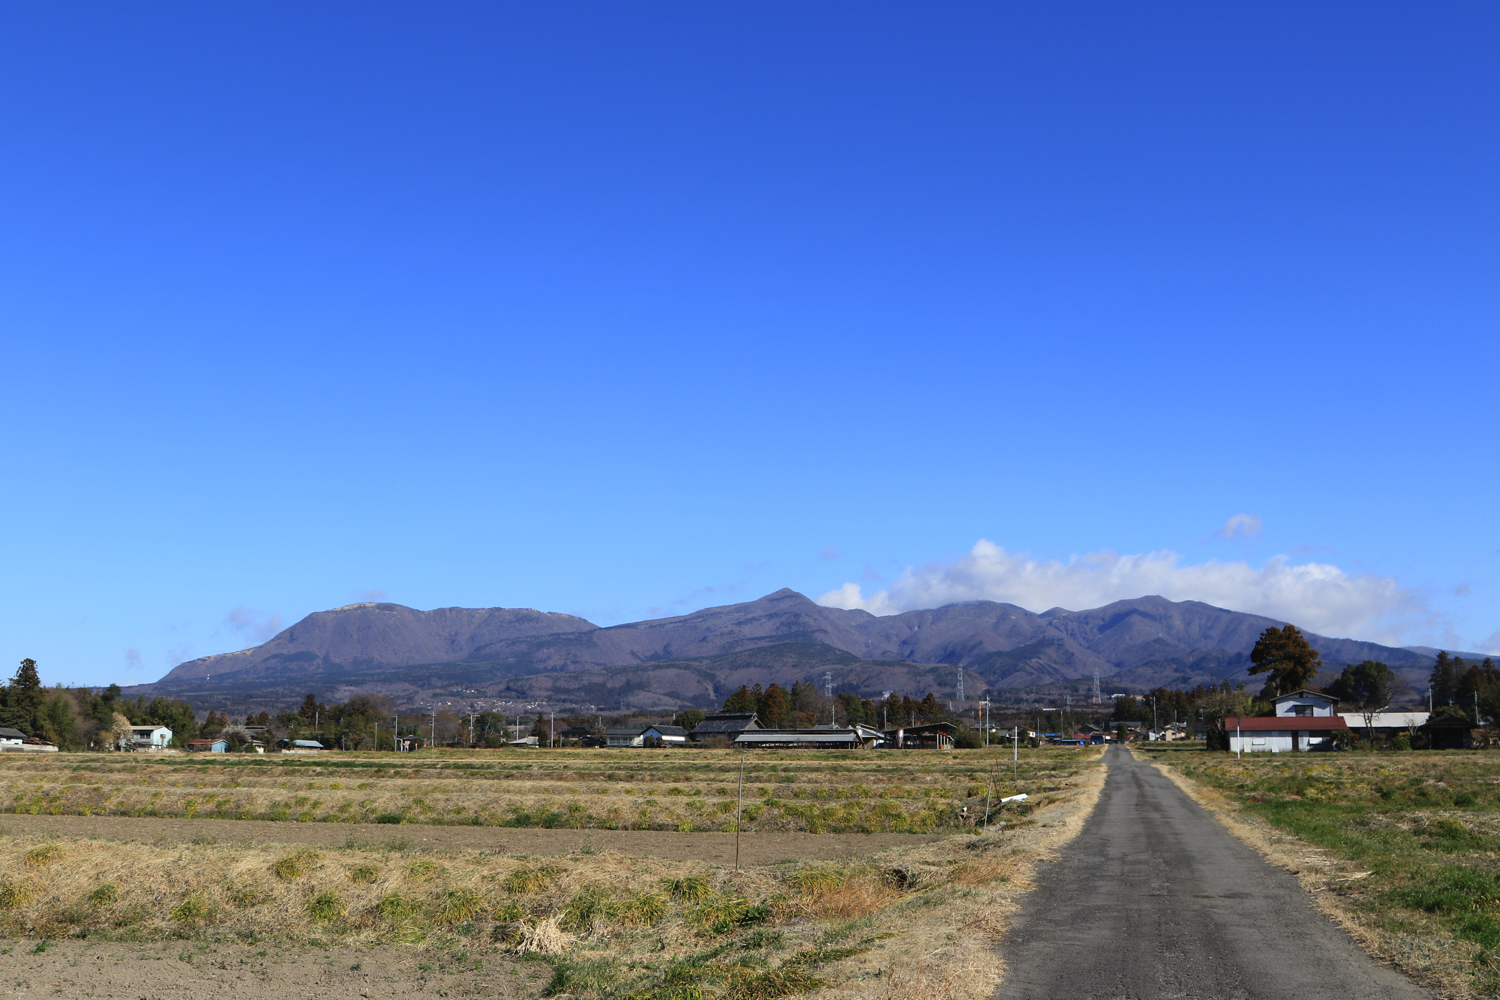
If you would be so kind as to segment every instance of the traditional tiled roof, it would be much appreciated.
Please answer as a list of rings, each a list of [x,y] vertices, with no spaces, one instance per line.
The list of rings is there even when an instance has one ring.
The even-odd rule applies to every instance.
[[[725,734],[739,733],[748,730],[755,730],[763,728],[755,713],[718,713],[705,717],[692,731],[692,735]]]

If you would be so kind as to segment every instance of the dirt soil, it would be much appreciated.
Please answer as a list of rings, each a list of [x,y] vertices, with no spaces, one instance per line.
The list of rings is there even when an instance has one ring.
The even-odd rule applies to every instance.
[[[0,952],[0,997],[56,996],[132,1000],[199,1000],[221,997],[239,1000],[271,1000],[456,997],[530,998],[538,996],[551,976],[545,963],[488,958],[478,968],[410,947],[307,949],[275,949],[270,953],[250,947],[171,942],[145,944],[99,943],[68,940],[50,943],[38,954],[35,942],[19,941]]]
[[[245,820],[9,814],[0,816],[0,833],[46,835],[158,843],[211,842],[223,844],[303,844],[326,847],[378,847],[396,844],[415,850],[477,850],[562,857],[582,850],[615,852],[629,856],[734,864],[735,834],[719,832],[580,830],[462,826],[306,823]],[[873,853],[892,848],[923,844],[939,839],[939,835],[771,833],[742,833],[739,859],[744,864],[767,864],[790,860],[821,860]]]

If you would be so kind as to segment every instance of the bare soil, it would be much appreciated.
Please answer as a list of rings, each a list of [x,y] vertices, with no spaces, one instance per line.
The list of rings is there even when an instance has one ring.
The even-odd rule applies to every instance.
[[[488,958],[476,969],[472,962],[460,963],[450,956],[404,947],[258,950],[252,947],[173,942],[134,944],[64,940],[50,943],[38,954],[35,941],[17,941],[0,953],[0,996],[56,996],[134,1000],[197,1000],[229,996],[239,1000],[271,1000],[456,997],[530,998],[538,996],[551,974],[545,963]]]
[[[475,850],[562,857],[582,851],[611,851],[628,856],[734,864],[735,834],[718,832],[633,831],[592,829],[578,830],[460,826],[306,823],[245,820],[10,814],[0,817],[0,833],[60,836],[155,843],[298,844],[326,847],[380,847],[397,845],[410,850]],[[817,834],[801,832],[759,832],[740,834],[740,862],[751,866],[791,860],[828,860],[929,843],[943,837],[925,834]]]

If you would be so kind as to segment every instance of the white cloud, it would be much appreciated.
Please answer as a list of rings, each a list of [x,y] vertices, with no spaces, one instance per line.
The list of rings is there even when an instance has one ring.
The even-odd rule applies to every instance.
[[[1230,517],[1217,533],[1224,538],[1242,538],[1259,536],[1262,530],[1263,522],[1261,518],[1250,514],[1239,513]]]
[[[251,610],[242,605],[231,610],[226,617],[226,623],[239,632],[248,636],[258,644],[272,637],[282,629],[282,616],[276,613],[270,614]]]
[[[1256,568],[1243,561],[1184,565],[1178,554],[1168,551],[1121,555],[1106,551],[1063,560],[1036,560],[1022,553],[1011,553],[987,540],[980,540],[968,554],[948,565],[909,567],[890,588],[864,596],[859,583],[847,583],[817,599],[823,606],[864,609],[880,616],[969,600],[990,600],[1015,604],[1037,612],[1058,606],[1073,610],[1094,608],[1119,600],[1156,594],[1174,601],[1191,600],[1288,621],[1320,634],[1400,644],[1403,634],[1437,625],[1437,618],[1420,595],[1389,577],[1348,573],[1333,564],[1318,563],[1292,564],[1281,555]]]

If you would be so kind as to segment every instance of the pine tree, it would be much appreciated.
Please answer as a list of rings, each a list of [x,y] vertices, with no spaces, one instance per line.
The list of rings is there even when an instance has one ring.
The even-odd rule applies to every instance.
[[[1454,659],[1445,651],[1439,651],[1429,682],[1431,690],[1431,703],[1435,709],[1439,706],[1446,706],[1455,700],[1457,693],[1458,672]]]
[[[1269,699],[1306,687],[1316,675],[1320,666],[1320,656],[1297,627],[1289,624],[1280,629],[1273,627],[1263,630],[1250,655],[1253,666],[1247,672],[1252,675],[1266,673],[1268,677],[1261,696]]]

